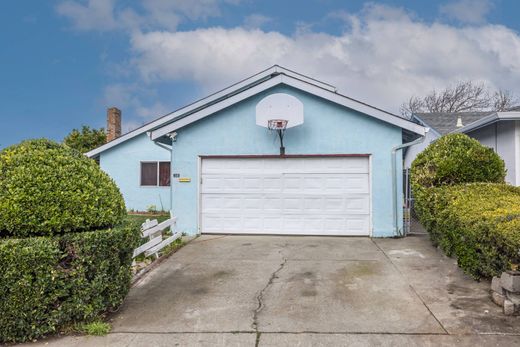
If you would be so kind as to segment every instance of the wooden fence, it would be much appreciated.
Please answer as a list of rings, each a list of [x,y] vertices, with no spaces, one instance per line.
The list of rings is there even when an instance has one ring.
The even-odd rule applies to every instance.
[[[148,220],[141,225],[142,238],[149,240],[135,249],[133,253],[133,258],[134,258],[143,253],[147,257],[154,254],[157,259],[159,251],[182,236],[180,232],[175,232],[174,228],[176,221],[176,216],[160,223],[156,219],[152,220]],[[169,227],[173,235],[165,237],[162,232]]]

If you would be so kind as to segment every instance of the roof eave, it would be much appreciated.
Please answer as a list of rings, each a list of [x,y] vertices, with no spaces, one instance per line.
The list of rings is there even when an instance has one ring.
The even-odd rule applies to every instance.
[[[438,137],[442,136],[441,133],[434,128],[418,116],[415,114],[414,114],[411,116],[419,121],[427,128]]]
[[[220,103],[216,103],[210,107],[183,117],[155,130],[151,134],[151,139],[156,140],[183,127],[221,110],[245,99],[251,96],[280,84],[284,84],[306,92],[359,112],[418,134],[423,137],[426,132],[425,127],[395,115],[369,105],[347,97],[303,80],[302,80],[283,74],[276,77],[258,84],[247,90],[242,93],[238,93]]]
[[[520,112],[514,112],[511,111],[507,112],[496,112],[477,121],[452,131],[452,133],[466,133],[477,130],[493,123],[501,121],[520,120]]]
[[[385,121],[418,134],[424,137],[425,132],[424,127],[415,123],[358,101],[339,94],[334,86],[300,74],[277,65],[274,66],[211,95],[179,109],[128,133],[85,154],[90,157],[96,157],[101,153],[121,143],[147,132],[152,140],[156,140],[170,132],[161,130],[190,116],[196,114],[212,114],[207,110],[218,109],[218,107],[212,107],[223,102],[227,104],[229,99],[256,86],[279,77],[273,85],[281,83],[281,80],[291,81],[294,83],[286,83],[297,88],[305,90],[310,88],[319,94],[327,94],[326,100],[336,99],[336,103],[342,104],[355,110]],[[168,128],[178,128],[181,123]]]
[[[498,113],[493,113],[489,115],[469,124],[451,131],[450,133],[465,133],[473,131],[479,129],[495,122],[501,119]]]

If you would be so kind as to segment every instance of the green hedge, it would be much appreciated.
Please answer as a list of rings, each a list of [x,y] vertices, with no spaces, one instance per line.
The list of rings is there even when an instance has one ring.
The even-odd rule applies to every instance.
[[[476,279],[491,277],[511,268],[513,264],[520,264],[520,189],[506,184],[477,183],[463,185],[447,186],[421,189],[416,196],[416,203],[415,207],[423,224],[430,233],[433,242],[441,247],[447,255],[456,257],[459,265],[465,272]]]
[[[121,193],[111,178],[99,168],[95,162],[69,147],[44,139],[28,141],[0,150],[0,235],[18,237],[37,236],[46,236],[112,227],[122,221],[126,213],[124,202]]]
[[[490,148],[484,146],[477,141],[463,134],[450,134],[441,137],[430,145],[422,152],[418,155],[412,164],[412,184],[415,190],[418,187],[431,187],[464,183],[481,182],[503,183],[506,173],[504,161]]]
[[[440,246],[447,254],[456,256],[459,266],[467,273],[475,278],[490,277],[510,268],[512,263],[518,262],[519,238],[520,192],[517,188],[503,184],[506,173],[504,161],[491,149],[464,134],[451,134],[442,137],[428,146],[412,163],[411,181],[415,201],[414,209],[422,224],[428,231],[434,243]]]
[[[91,319],[103,312],[117,308],[121,304],[129,289],[131,277],[131,260],[133,249],[140,243],[139,226],[132,223],[111,229],[46,237],[36,237],[21,239],[0,239],[0,342],[25,341],[58,331],[63,327],[77,322]]]

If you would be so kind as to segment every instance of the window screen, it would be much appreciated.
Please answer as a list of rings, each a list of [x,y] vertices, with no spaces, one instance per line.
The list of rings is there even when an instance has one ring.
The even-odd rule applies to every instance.
[[[170,186],[170,162],[160,162],[159,165],[159,185],[162,186]]]
[[[157,172],[157,162],[144,162],[142,163],[141,164],[141,185],[144,186],[157,186],[157,181],[158,177]]]

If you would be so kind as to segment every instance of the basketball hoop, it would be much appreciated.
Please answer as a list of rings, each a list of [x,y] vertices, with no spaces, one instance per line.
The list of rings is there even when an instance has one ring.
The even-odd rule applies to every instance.
[[[268,129],[271,130],[284,130],[287,128],[288,120],[282,119],[272,119],[268,120]]]
[[[283,144],[283,139],[286,128],[287,128],[288,120],[284,119],[272,119],[268,120],[268,129],[272,131],[276,131],[278,134],[280,141],[280,155],[285,155],[285,148]]]
[[[266,128],[272,132],[276,132],[280,140],[280,154],[281,156],[285,155],[285,148],[283,142],[283,140],[286,129],[298,126],[303,124],[304,120],[303,103],[297,98],[291,95],[284,93],[275,93],[267,96],[260,100],[256,106],[256,124]]]

